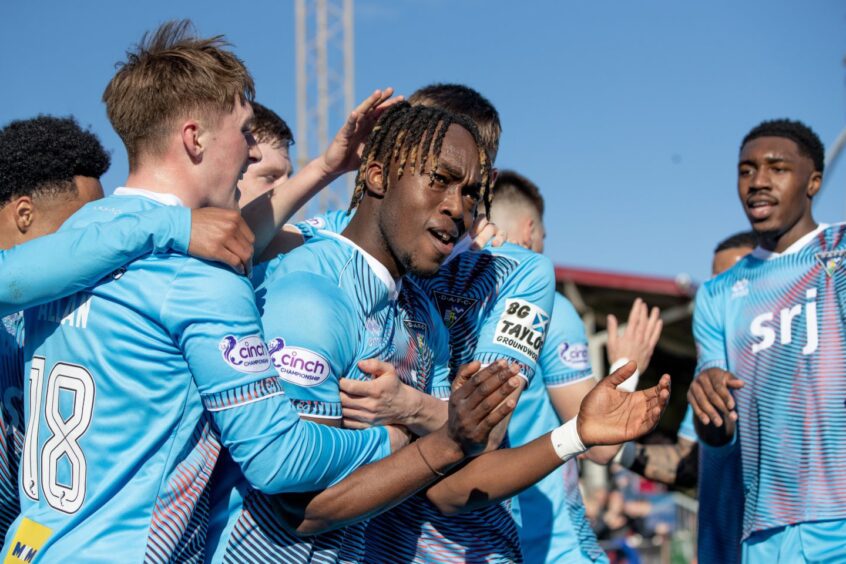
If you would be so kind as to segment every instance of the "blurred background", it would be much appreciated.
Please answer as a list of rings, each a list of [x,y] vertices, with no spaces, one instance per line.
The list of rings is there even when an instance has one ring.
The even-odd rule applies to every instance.
[[[587,325],[595,371],[604,372],[605,315],[623,316],[637,295],[663,308],[666,329],[643,386],[669,371],[674,378],[672,403],[659,427],[646,441],[674,442],[695,360],[690,327],[691,299],[698,284],[709,276],[711,253],[718,240],[748,227],[735,192],[737,152],[744,133],[764,119],[787,117],[804,121],[818,133],[830,153],[825,183],[815,205],[817,221],[838,222],[846,212],[846,165],[837,166],[838,143],[846,130],[846,4],[838,0],[687,3],[667,0],[586,2],[478,0],[304,0],[233,2],[147,0],[133,3],[86,0],[62,2],[0,0],[0,123],[44,113],[73,116],[98,134],[114,159],[102,182],[108,193],[127,176],[126,154],[106,118],[100,96],[124,51],[165,20],[190,17],[201,35],[224,34],[255,76],[258,100],[281,115],[295,130],[294,161],[298,167],[326,144],[354,104],[378,87],[393,86],[402,95],[433,82],[460,82],[477,89],[497,106],[504,126],[497,167],[516,169],[539,185],[546,199],[547,253],[557,265],[558,286],[576,306]],[[621,470],[586,466],[582,470],[586,505],[605,546],[631,561],[691,562],[695,540],[695,491],[673,492]],[[349,184],[341,180],[306,211],[347,205]]]

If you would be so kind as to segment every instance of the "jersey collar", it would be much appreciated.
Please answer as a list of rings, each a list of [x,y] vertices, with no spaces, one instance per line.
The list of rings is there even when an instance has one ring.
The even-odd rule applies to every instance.
[[[363,255],[374,274],[384,283],[389,292],[389,296],[392,301],[396,300],[398,295],[401,282],[401,278],[397,280],[393,278],[388,270],[383,264],[352,241],[341,235],[333,232],[325,231],[321,231],[321,236],[335,238],[343,243],[352,247]]]
[[[795,253],[799,251],[810,242],[822,231],[828,228],[829,224],[821,223],[813,231],[808,233],[795,242],[784,251],[779,253],[765,249],[759,246],[751,253],[753,257],[763,260],[772,260],[787,255]]]
[[[186,207],[179,197],[175,195],[167,193],[160,193],[140,188],[119,187],[114,191],[113,195],[118,196],[138,196],[153,200],[167,206],[175,206]]]

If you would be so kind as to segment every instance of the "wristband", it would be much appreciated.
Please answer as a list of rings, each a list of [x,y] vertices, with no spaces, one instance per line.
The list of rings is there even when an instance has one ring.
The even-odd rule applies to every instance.
[[[640,374],[638,369],[636,368],[635,372],[627,379],[622,383],[617,386],[618,390],[629,392],[634,392],[637,388]],[[623,357],[613,363],[609,371],[609,374],[614,372],[622,367],[629,362],[629,358]]]
[[[553,447],[556,453],[562,461],[566,461],[573,457],[586,451],[587,450],[578,434],[577,417],[570,420],[553,430],[550,435]]]

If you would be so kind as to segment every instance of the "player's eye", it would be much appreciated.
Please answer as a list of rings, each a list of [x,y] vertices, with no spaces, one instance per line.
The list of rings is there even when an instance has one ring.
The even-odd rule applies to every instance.
[[[440,186],[446,186],[448,183],[448,179],[443,175],[436,172],[432,172],[431,177],[433,184]]]
[[[475,186],[469,186],[465,187],[463,191],[463,195],[474,202],[478,202],[481,198],[481,187],[477,185]]]

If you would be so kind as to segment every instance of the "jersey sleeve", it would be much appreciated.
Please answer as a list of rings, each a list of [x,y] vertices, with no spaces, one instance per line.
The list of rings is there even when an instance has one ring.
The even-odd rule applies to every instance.
[[[300,414],[314,417],[339,419],[341,415],[339,380],[354,368],[360,343],[356,329],[364,325],[356,314],[348,298],[327,278],[307,272],[296,271],[279,276],[262,288],[264,292],[264,310],[262,318],[266,333],[271,360],[282,380],[285,391]]]
[[[521,375],[528,380],[533,378],[538,365],[540,352],[546,336],[555,293],[554,269],[550,260],[535,253],[521,265],[506,281],[498,294],[492,307],[484,317],[480,327],[478,343],[473,358],[487,365],[503,358],[518,362],[521,367]]]
[[[131,261],[145,254],[170,250],[185,254],[188,248],[191,226],[191,210],[181,207],[169,206],[132,214],[119,215],[111,221],[63,230],[34,240],[0,253],[0,269],[3,273],[3,282],[0,286],[0,316],[35,306],[70,295],[95,284],[101,279]]]
[[[342,232],[349,223],[352,217],[352,213],[339,210],[334,210],[294,224],[294,226],[300,233],[305,241],[312,239],[322,230],[338,234]]]
[[[162,306],[162,318],[186,360],[206,410],[211,414],[223,443],[250,483],[264,493],[311,491],[327,487],[341,479],[361,465],[380,459],[390,453],[390,444],[385,428],[375,428],[362,431],[349,431],[301,421],[284,394],[282,383],[274,368],[265,341],[250,282],[223,268],[190,259],[174,281]]]
[[[592,376],[587,338],[583,323],[576,310],[566,298],[556,293],[554,299],[554,304],[545,342],[540,355],[540,367],[545,387],[562,387],[583,380]]]
[[[433,361],[433,373],[430,385],[427,393],[439,399],[448,400],[451,392],[450,371],[449,361],[450,357],[450,348],[449,331],[433,305],[429,316],[431,337],[430,337],[432,349],[434,354]]]
[[[694,442],[698,440],[695,430],[693,419],[693,412],[692,407],[688,405],[683,419],[677,434],[680,437]]]
[[[697,351],[697,365],[695,375],[710,368],[719,368],[727,371],[727,351],[725,339],[724,320],[721,304],[721,295],[710,282],[706,282],[697,292],[695,303],[693,321],[693,330]]]

